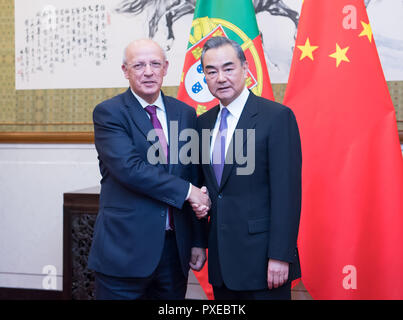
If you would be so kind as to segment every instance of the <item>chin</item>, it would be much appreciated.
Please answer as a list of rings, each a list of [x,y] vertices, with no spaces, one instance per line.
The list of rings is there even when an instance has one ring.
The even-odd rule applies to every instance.
[[[159,88],[153,88],[153,90],[143,90],[143,93],[148,96],[158,95],[159,91]]]
[[[231,96],[227,95],[219,95],[221,96],[217,96],[217,97],[225,106],[232,102],[234,99],[232,95]]]

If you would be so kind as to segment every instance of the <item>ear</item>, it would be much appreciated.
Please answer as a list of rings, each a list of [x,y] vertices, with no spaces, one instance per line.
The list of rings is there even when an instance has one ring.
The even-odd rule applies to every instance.
[[[128,71],[129,71],[126,65],[124,64],[122,64],[121,68],[124,74],[126,79],[129,79]]]
[[[169,63],[167,60],[164,62],[163,71],[163,75],[165,76],[167,75],[168,65],[169,67]]]
[[[247,59],[242,66],[243,70],[244,70],[245,78],[246,80],[248,76],[249,65]]]

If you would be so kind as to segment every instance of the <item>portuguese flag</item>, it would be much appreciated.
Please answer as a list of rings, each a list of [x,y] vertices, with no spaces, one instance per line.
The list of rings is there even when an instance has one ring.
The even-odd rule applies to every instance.
[[[259,32],[252,0],[197,0],[195,11],[190,33],[188,47],[186,55],[178,93],[178,99],[194,107],[198,115],[203,113],[219,103],[217,99],[212,96],[208,89],[200,61],[201,54],[204,43],[210,38],[216,36],[224,36],[236,41],[241,45],[249,64],[249,76],[246,82],[247,86],[254,94],[273,100],[274,99],[263,50],[262,41]],[[208,282],[207,267],[207,262],[203,269],[199,272],[194,273],[204,290],[208,299],[214,299],[212,288]]]
[[[302,175],[302,209],[298,243],[301,260],[302,281],[314,299],[403,299],[403,161],[399,142],[395,111],[382,70],[370,24],[363,0],[347,0],[327,1],[305,0],[302,9],[290,75],[284,101],[295,113],[301,134],[303,160]]]
[[[236,41],[241,45],[249,64],[249,76],[247,80],[247,87],[258,96],[262,96],[268,99],[274,100],[266,63],[263,50],[261,37],[259,32],[252,0],[198,0],[196,4],[189,40],[188,47],[186,55],[178,93],[178,98],[196,109],[198,116],[218,104],[218,100],[213,97],[209,91],[205,80],[200,60],[202,49],[205,42],[210,38],[216,36],[224,36]]]

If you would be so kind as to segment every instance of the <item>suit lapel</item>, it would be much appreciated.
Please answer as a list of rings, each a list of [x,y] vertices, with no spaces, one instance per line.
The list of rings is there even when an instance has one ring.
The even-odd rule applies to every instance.
[[[206,126],[210,131],[211,134],[213,130],[218,116],[218,114],[220,109],[218,105],[211,110],[211,114],[209,118],[205,119],[207,120],[207,126]],[[210,162],[209,164],[205,166],[207,167],[206,174],[209,176],[205,179],[209,179],[209,181],[214,181],[214,185],[217,190],[219,190],[219,186],[218,186],[214,171],[212,166]],[[210,159],[211,150],[212,142],[212,136],[210,133],[210,137],[208,153],[209,159]]]
[[[152,147],[157,151],[158,150],[155,145],[152,141],[147,140],[147,136],[150,131],[154,129],[154,128],[150,120],[145,111],[139,102],[134,96],[130,88],[124,93],[123,97],[127,108],[128,106],[128,111],[133,121],[150,145]],[[164,165],[165,166],[168,170],[168,165]]]
[[[243,138],[243,144],[245,144],[248,138],[247,133],[247,129],[254,129],[256,125],[258,109],[257,107],[256,98],[251,91],[240,117],[235,130],[242,130]],[[221,181],[220,190],[223,188],[229,177],[234,166],[236,159],[236,153],[244,152],[242,147],[241,150],[234,150],[234,142],[235,132],[231,138],[230,145],[227,153]]]
[[[146,112],[138,101],[134,96],[129,88],[124,94],[124,99],[125,103],[128,108],[129,113],[133,121],[138,128],[147,140],[147,136],[150,130],[154,129],[153,128],[152,124],[146,113]],[[152,145],[151,141],[148,142]]]

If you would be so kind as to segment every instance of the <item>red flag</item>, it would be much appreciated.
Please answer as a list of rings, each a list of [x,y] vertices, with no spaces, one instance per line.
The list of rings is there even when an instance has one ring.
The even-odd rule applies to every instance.
[[[303,283],[314,299],[403,299],[403,179],[403,164],[394,109],[380,63],[363,0],[350,0],[326,1],[304,0],[290,75],[284,102],[296,113],[302,140],[303,168],[302,174],[303,190],[301,220],[298,243],[300,251]]]
[[[218,104],[218,100],[213,97],[209,91],[206,84],[200,60],[202,49],[205,42],[210,38],[216,36],[224,36],[238,42],[241,46],[244,52],[249,65],[248,78],[246,82],[247,87],[258,96],[262,96],[268,99],[275,100],[273,95],[263,50],[262,41],[259,32],[252,0],[222,0],[218,1],[212,0],[198,0],[196,4],[194,16],[182,75],[177,98],[194,107],[199,115]],[[208,299],[213,299],[213,290],[208,282],[207,267],[207,262],[203,269],[199,272],[194,272],[197,278],[204,290]]]

